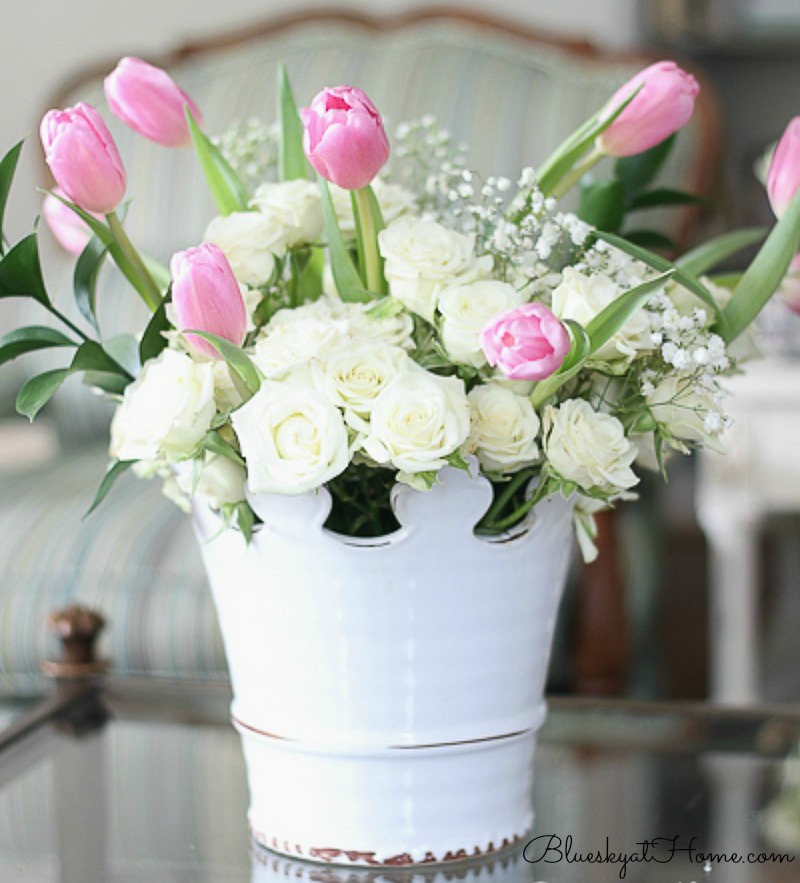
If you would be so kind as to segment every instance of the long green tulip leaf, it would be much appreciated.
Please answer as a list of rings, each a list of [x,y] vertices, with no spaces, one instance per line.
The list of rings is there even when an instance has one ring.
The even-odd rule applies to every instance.
[[[202,131],[195,120],[188,105],[185,110],[192,139],[200,164],[211,194],[220,213],[224,215],[247,210],[249,201],[249,193],[238,175],[224,157],[220,151]]]
[[[285,181],[309,178],[309,165],[306,159],[302,144],[303,134],[303,125],[299,115],[296,103],[285,66],[281,63],[278,74],[279,80],[278,88],[279,94],[280,122],[281,135],[279,144],[281,179]]]

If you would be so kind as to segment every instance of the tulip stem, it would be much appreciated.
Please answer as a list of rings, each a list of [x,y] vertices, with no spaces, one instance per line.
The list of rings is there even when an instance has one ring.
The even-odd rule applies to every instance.
[[[364,188],[352,191],[358,216],[358,227],[361,245],[360,253],[363,254],[364,266],[362,270],[365,276],[365,285],[372,293],[381,294],[383,287],[383,277],[377,239],[377,231],[369,196],[369,188]]]
[[[112,254],[120,269],[140,295],[150,310],[154,312],[161,306],[162,294],[140,255],[128,237],[116,213],[112,212],[106,215],[110,230],[119,249],[119,254]]]
[[[558,199],[574,186],[578,181],[602,159],[604,155],[597,147],[593,147],[583,160],[567,173],[564,176],[553,188],[551,194],[554,198]]]

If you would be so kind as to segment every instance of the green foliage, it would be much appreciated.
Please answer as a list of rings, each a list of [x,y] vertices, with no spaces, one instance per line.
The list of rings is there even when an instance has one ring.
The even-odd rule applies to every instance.
[[[337,291],[344,302],[368,302],[377,297],[365,288],[346,247],[339,227],[327,181],[319,177],[325,223],[325,231],[328,243],[331,267]]]
[[[618,158],[614,165],[614,175],[619,181],[625,193],[626,202],[630,203],[647,187],[653,182],[661,170],[673,147],[676,139],[675,133],[658,144],[648,150],[632,156]]]
[[[723,261],[742,250],[758,243],[765,239],[767,232],[765,228],[746,228],[725,233],[700,245],[677,259],[674,263],[684,271],[696,275],[705,273]]]
[[[280,126],[281,133],[279,150],[280,156],[279,164],[281,179],[285,181],[309,178],[309,167],[304,152],[302,143],[303,135],[303,127],[285,67],[282,63],[278,71],[279,82],[278,86],[279,96]]]
[[[187,105],[186,114],[193,143],[211,194],[221,215],[228,215],[234,212],[247,210],[249,201],[249,193],[238,175],[230,165],[219,150],[203,132],[197,124]]]
[[[0,298],[17,297],[31,297],[49,309],[51,305],[42,274],[36,233],[31,233],[7,252],[0,262]]]
[[[245,384],[250,396],[258,391],[264,378],[257,367],[242,349],[226,339],[212,333],[188,329],[184,333],[196,335],[211,343],[223,357],[232,371]]]
[[[798,191],[784,214],[772,230],[760,250],[735,287],[731,299],[725,309],[726,328],[719,334],[729,343],[745,330],[763,308],[780,285],[789,268],[791,261],[800,248],[800,191]]]
[[[73,284],[76,303],[80,312],[99,335],[99,328],[96,316],[96,287],[99,274],[104,260],[108,253],[108,247],[98,238],[94,235],[81,254],[76,264],[73,277]]]
[[[8,151],[0,162],[0,255],[5,254],[5,244],[4,225],[5,211],[11,186],[16,169],[23,144],[22,140]]]
[[[26,326],[14,330],[0,337],[0,366],[26,353],[54,347],[77,346],[75,342],[58,331],[44,326]]]
[[[90,507],[85,514],[84,518],[88,517],[100,504],[105,498],[118,478],[133,465],[133,461],[125,461],[113,460],[110,464],[103,478],[93,501]]]
[[[616,231],[620,229],[625,215],[625,196],[622,184],[618,179],[610,179],[589,184],[581,189],[578,216],[587,223],[601,230]]]
[[[168,292],[158,309],[153,313],[143,334],[139,347],[139,358],[142,366],[150,359],[156,358],[167,345],[167,341],[162,332],[169,331],[172,327],[167,317],[166,306],[170,299],[170,293]]]
[[[245,466],[245,461],[231,444],[225,440],[219,432],[215,430],[211,430],[205,436],[202,443],[202,447],[209,452],[222,456],[242,466]]]

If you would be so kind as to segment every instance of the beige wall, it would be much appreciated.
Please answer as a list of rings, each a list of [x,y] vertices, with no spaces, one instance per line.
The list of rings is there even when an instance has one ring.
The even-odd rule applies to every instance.
[[[4,151],[25,134],[28,139],[22,169],[16,185],[8,223],[13,238],[27,231],[39,202],[33,190],[37,182],[37,125],[44,105],[65,78],[88,65],[126,54],[153,55],[193,39],[234,29],[265,18],[301,8],[344,7],[367,9],[373,13],[389,13],[431,5],[414,0],[313,0],[306,4],[290,0],[79,0],[2,0],[3,25],[0,29],[0,56],[3,60],[3,80],[0,89],[0,114],[3,136],[0,150]],[[628,45],[635,41],[635,0],[496,0],[488,5],[485,0],[450,0],[451,5],[465,9],[490,10],[496,15],[560,33],[587,37],[607,45]]]

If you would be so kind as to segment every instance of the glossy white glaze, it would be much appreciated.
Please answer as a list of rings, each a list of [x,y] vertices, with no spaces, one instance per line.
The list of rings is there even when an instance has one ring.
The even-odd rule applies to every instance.
[[[426,493],[397,487],[394,502],[401,530],[376,541],[352,541],[322,529],[331,502],[326,490],[294,497],[257,496],[251,502],[265,523],[248,547],[239,533],[221,530],[214,514],[197,509],[195,521],[219,614],[234,687],[233,717],[242,735],[251,788],[250,823],[260,839],[275,849],[321,860],[367,864],[404,856],[416,862],[499,848],[503,841],[527,834],[532,824],[531,791],[534,736],[544,717],[543,689],[556,615],[571,547],[571,505],[559,498],[538,504],[525,531],[501,543],[475,537],[473,527],[490,503],[491,489],[486,480],[447,468],[441,485]],[[373,854],[371,860],[346,854]]]

